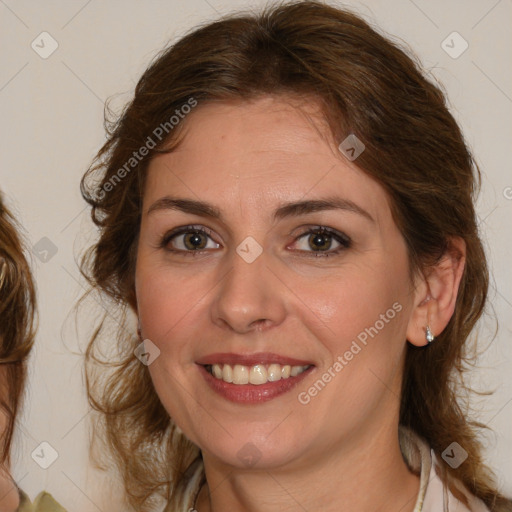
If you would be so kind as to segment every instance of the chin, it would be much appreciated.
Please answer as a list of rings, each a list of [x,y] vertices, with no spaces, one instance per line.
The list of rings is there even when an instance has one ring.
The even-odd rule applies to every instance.
[[[292,464],[304,452],[304,439],[297,443],[289,433],[283,433],[279,435],[275,432],[269,435],[259,436],[249,429],[236,432],[231,431],[232,436],[226,433],[223,437],[208,438],[201,444],[204,459],[216,460],[226,465],[239,469],[271,470]]]

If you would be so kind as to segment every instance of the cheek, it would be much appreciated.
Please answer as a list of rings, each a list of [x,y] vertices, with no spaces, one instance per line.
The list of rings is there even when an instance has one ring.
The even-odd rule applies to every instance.
[[[348,269],[337,277],[333,276],[320,285],[305,281],[296,281],[295,289],[297,296],[304,298],[302,307],[304,311],[300,314],[303,319],[311,318],[310,327],[316,329],[320,338],[328,340],[332,350],[338,348],[342,350],[360,335],[360,339],[364,339],[364,333],[375,325],[380,334],[393,333],[398,327],[403,325],[401,314],[404,310],[406,293],[405,281],[399,276],[386,274],[380,266],[381,271],[362,268]],[[320,329],[325,334],[320,337]]]
[[[150,339],[159,346],[167,339],[172,338],[174,330],[179,331],[181,335],[201,307],[201,301],[208,286],[205,275],[198,274],[189,277],[178,272],[173,272],[168,268],[145,265],[142,259],[136,274],[136,291],[138,310],[143,336]]]
[[[136,293],[143,338],[151,340],[160,350],[160,357],[148,367],[156,392],[174,423],[188,433],[195,432],[194,414],[190,396],[194,395],[190,384],[195,382],[195,365],[191,360],[191,348],[195,345],[189,341],[198,339],[198,318],[205,315],[201,300],[203,297],[206,284],[200,285],[199,281],[205,276],[197,273],[195,277],[186,277],[177,272],[163,266],[157,266],[141,257],[136,273]],[[197,442],[196,438],[192,436],[192,441]]]
[[[312,319],[309,323],[305,320],[305,327],[312,332],[319,342],[318,348],[323,351],[322,365],[313,381],[298,388],[298,399],[301,404],[314,408],[316,416],[330,425],[334,436],[342,424],[347,430],[354,429],[400,392],[398,379],[405,345],[406,318],[408,309],[406,279],[383,275],[381,266],[379,271],[352,272],[324,287],[321,294],[316,288],[303,286],[303,296],[308,296],[307,305],[299,315],[304,319]]]
[[[352,411],[354,425],[378,406],[387,390],[392,389],[399,395],[398,378],[405,346],[405,336],[410,301],[407,268],[401,257],[397,254],[395,267],[386,259],[374,260],[372,265],[351,265],[324,282],[322,286],[311,286],[311,281],[304,280],[296,294],[307,299],[307,307],[302,306],[302,311],[296,314],[302,318],[306,328],[311,331],[319,342],[318,348],[323,351],[323,367],[315,378],[330,382],[324,389],[322,385],[300,388],[302,404],[321,394],[322,398],[315,403],[314,407],[328,415],[336,415],[331,408],[334,403],[339,411]],[[340,416],[339,422],[347,421]]]

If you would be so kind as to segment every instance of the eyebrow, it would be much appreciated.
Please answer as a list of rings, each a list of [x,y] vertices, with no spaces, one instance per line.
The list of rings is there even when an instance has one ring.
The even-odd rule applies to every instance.
[[[358,214],[371,222],[375,222],[372,216],[365,210],[352,201],[347,199],[335,196],[331,196],[323,199],[298,201],[283,204],[274,211],[273,216],[273,220],[280,220],[287,217],[295,217],[319,211],[332,210],[342,210]],[[149,208],[147,212],[148,215],[156,211],[167,210],[177,210],[182,212],[215,219],[224,220],[221,211],[215,206],[207,202],[189,199],[166,196],[154,202]]]

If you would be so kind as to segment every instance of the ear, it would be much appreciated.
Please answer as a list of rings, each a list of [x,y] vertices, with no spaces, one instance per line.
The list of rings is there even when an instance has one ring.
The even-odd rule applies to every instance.
[[[408,341],[415,346],[423,346],[428,344],[426,337],[426,327],[429,326],[434,336],[438,336],[446,327],[454,312],[459,286],[465,265],[466,245],[463,239],[459,237],[452,237],[449,241],[447,250],[440,260],[435,266],[430,268],[427,275],[418,276],[415,282],[414,297],[414,306],[408,326],[406,336]]]

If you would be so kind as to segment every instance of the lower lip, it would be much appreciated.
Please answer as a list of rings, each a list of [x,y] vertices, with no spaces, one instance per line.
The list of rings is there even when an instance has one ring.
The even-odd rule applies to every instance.
[[[297,376],[273,382],[268,382],[261,385],[254,385],[250,384],[240,385],[229,383],[214,377],[208,372],[204,366],[198,365],[201,373],[210,387],[216,392],[224,398],[232,402],[249,404],[266,402],[286,393],[291,390],[307,376],[312,371],[314,367],[312,366]]]

